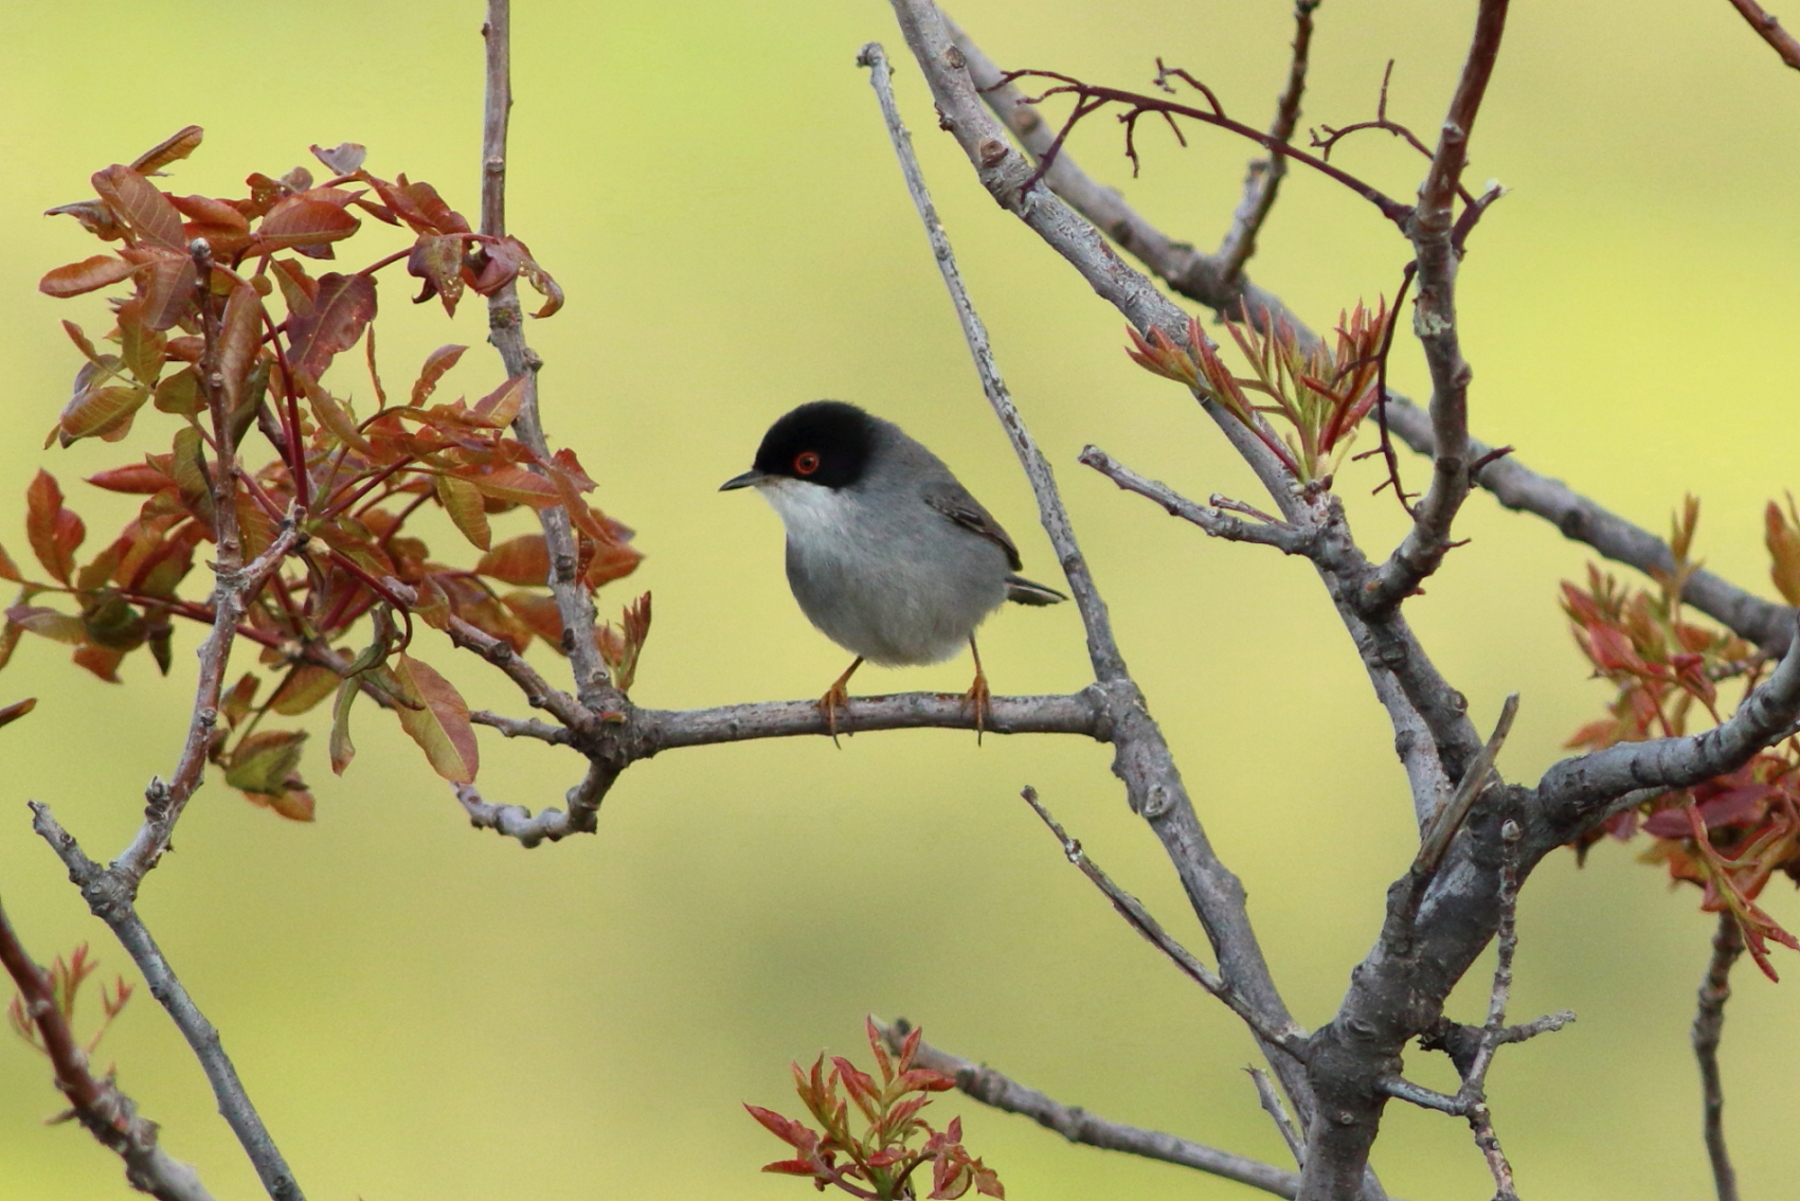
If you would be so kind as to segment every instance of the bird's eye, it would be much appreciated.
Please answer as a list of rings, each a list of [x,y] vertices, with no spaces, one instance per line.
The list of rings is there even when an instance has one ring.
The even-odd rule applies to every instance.
[[[820,465],[820,457],[816,452],[807,451],[800,454],[795,458],[793,466],[796,473],[802,476],[807,476],[816,472]]]

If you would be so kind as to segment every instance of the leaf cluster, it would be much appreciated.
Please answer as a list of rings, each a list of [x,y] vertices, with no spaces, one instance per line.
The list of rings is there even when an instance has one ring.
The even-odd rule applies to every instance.
[[[1671,540],[1675,569],[1654,574],[1654,588],[1628,588],[1590,565],[1586,589],[1565,581],[1562,604],[1572,623],[1576,642],[1596,673],[1617,688],[1606,718],[1582,726],[1566,745],[1598,750],[1617,743],[1686,735],[1695,722],[1720,722],[1719,684],[1741,680],[1745,695],[1761,680],[1769,664],[1754,647],[1734,635],[1687,622],[1679,596],[1698,564],[1690,556],[1700,505],[1691,495],[1674,521]],[[1673,880],[1691,882],[1702,889],[1702,910],[1732,915],[1756,964],[1773,980],[1777,976],[1767,954],[1770,940],[1800,951],[1799,941],[1754,902],[1778,871],[1800,883],[1800,739],[1791,738],[1762,752],[1738,770],[1687,788],[1663,793],[1615,815],[1576,845],[1580,855],[1606,832],[1625,840],[1641,830],[1654,841],[1642,858],[1665,864]],[[1790,498],[1786,512],[1772,502],[1766,511],[1767,536],[1776,584],[1791,603],[1800,603],[1800,523]]]
[[[880,1083],[842,1057],[833,1056],[828,1071],[822,1054],[809,1071],[792,1064],[797,1094],[823,1131],[753,1104],[745,1107],[762,1125],[796,1151],[796,1157],[766,1165],[763,1171],[810,1177],[821,1192],[830,1185],[859,1198],[900,1201],[918,1196],[911,1179],[916,1170],[929,1162],[932,1173],[931,1199],[962,1197],[971,1187],[980,1195],[1004,1198],[1004,1190],[996,1174],[962,1146],[959,1117],[939,1132],[918,1116],[935,1093],[955,1088],[955,1080],[943,1073],[913,1066],[922,1035],[917,1028],[908,1033],[897,1057],[890,1055],[872,1018],[866,1020],[866,1034],[880,1074]],[[861,1134],[852,1131],[849,1110],[853,1104],[865,1123]]]
[[[476,401],[436,399],[437,389],[467,348],[448,344],[428,356],[404,394],[390,399],[377,367],[378,273],[399,261],[450,314],[466,290],[489,295],[523,277],[547,297],[539,317],[558,309],[562,293],[521,242],[478,235],[428,182],[372,175],[359,145],[311,149],[330,175],[321,183],[303,166],[278,177],[252,172],[241,195],[221,197],[164,193],[150,178],[198,147],[202,131],[192,126],[127,165],[113,164],[91,177],[95,197],[55,208],[113,249],[45,274],[43,292],[64,299],[119,285],[130,290],[108,300],[113,329],[97,340],[65,320],[82,365],[48,442],[120,441],[148,409],[169,429],[163,449],[89,477],[94,487],[144,498],[137,516],[83,562],[87,526],[46,471],[27,488],[27,541],[43,573],[28,575],[0,549],[0,576],[21,585],[0,637],[0,667],[26,632],[73,646],[75,662],[108,682],[141,647],[167,672],[174,622],[213,623],[211,579],[192,580],[197,555],[227,532],[248,563],[296,528],[293,550],[249,594],[237,635],[261,647],[260,663],[225,695],[209,757],[245,796],[290,818],[310,819],[314,804],[298,772],[305,732],[260,728],[268,714],[297,718],[335,695],[330,763],[340,773],[353,755],[347,718],[359,693],[394,712],[439,774],[455,782],[473,779],[479,759],[466,703],[440,673],[410,653],[415,618],[442,630],[465,624],[523,653],[535,637],[563,654],[563,622],[547,588],[550,560],[541,532],[496,539],[492,519],[515,510],[566,509],[578,538],[577,578],[591,591],[636,569],[632,532],[586,502],[595,485],[571,450],[539,455],[508,432],[531,383],[525,375],[504,380]],[[407,234],[411,243],[356,270],[316,270],[344,252],[369,219]],[[437,507],[475,552],[473,564],[435,556],[417,528],[415,513]],[[370,399],[356,403],[326,370],[361,341]],[[620,657],[634,664],[649,622],[645,602],[633,638],[612,637]],[[363,619],[373,634],[362,647],[349,641]]]
[[[1226,319],[1225,326],[1252,370],[1249,377],[1233,375],[1195,318],[1189,318],[1186,347],[1178,344],[1160,329],[1152,329],[1147,339],[1128,326],[1130,359],[1153,373],[1181,383],[1222,408],[1260,439],[1300,483],[1328,483],[1348,452],[1360,423],[1378,401],[1381,359],[1392,317],[1383,298],[1373,311],[1359,302],[1353,311],[1341,312],[1333,345],[1320,341],[1303,348],[1291,323],[1269,317],[1261,328],[1247,318],[1242,324]],[[1289,429],[1277,434],[1268,417],[1279,418]]]
[[[47,971],[52,1003],[71,1029],[78,996],[84,984],[99,968],[98,960],[90,954],[87,943],[78,944],[66,959],[59,954]],[[100,997],[103,1013],[101,1024],[82,1049],[91,1057],[106,1032],[133,994],[134,988],[121,977],[115,977],[110,990],[104,982],[100,986]],[[42,1054],[49,1055],[36,1022],[28,1012],[23,995],[15,993],[7,1008],[9,1022],[16,1034]]]

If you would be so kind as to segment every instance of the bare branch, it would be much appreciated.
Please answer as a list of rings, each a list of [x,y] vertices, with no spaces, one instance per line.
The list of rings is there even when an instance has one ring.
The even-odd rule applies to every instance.
[[[1243,304],[1256,324],[1285,323],[1306,343],[1317,341],[1317,335],[1277,297],[1241,279],[1226,282],[1216,259],[1161,231],[1125,202],[1119,193],[1088,176],[1065,149],[1044,176],[1052,191],[1175,291],[1221,314],[1237,315]],[[1535,514],[1606,557],[1642,571],[1672,569],[1667,545],[1657,536],[1607,510],[1558,481],[1532,471],[1514,455],[1492,461],[1493,449],[1471,438],[1468,447],[1476,482],[1507,508]],[[1787,649],[1792,609],[1764,600],[1702,569],[1687,579],[1682,599],[1773,654]],[[1002,82],[1002,72],[964,32],[956,29],[956,45],[982,98],[1033,157],[1042,157],[1055,133],[1018,89]],[[1430,456],[1436,451],[1430,416],[1402,396],[1388,392],[1386,403],[1377,409],[1413,451]],[[1125,308],[1134,295],[1110,291],[1101,273],[1083,268],[1091,283],[1144,329],[1139,310]],[[1067,257],[1074,257],[1062,244],[1052,242]]]
[[[620,708],[620,699],[592,636],[597,618],[590,593],[580,577],[578,550],[569,512],[559,504],[538,510],[551,564],[549,583],[563,624],[563,650],[569,657],[581,705],[595,711]],[[486,93],[484,115],[481,234],[494,238],[505,238],[505,182],[508,122],[512,101],[510,89],[510,0],[488,0],[487,17],[483,30],[486,46]],[[539,413],[537,382],[542,360],[525,342],[516,282],[510,281],[489,297],[490,341],[499,352],[510,377],[524,377],[522,405],[513,425],[521,440],[543,462],[551,458]]]
[[[1586,825],[1606,803],[1632,790],[1647,788],[1678,789],[1739,768],[1755,753],[1790,733],[1800,715],[1800,641],[1793,642],[1773,673],[1747,697],[1730,719],[1698,735],[1625,743],[1561,761],[1550,768],[1539,783],[1538,794],[1548,816],[1560,831]]]
[[[1042,520],[1084,620],[1090,655],[1115,748],[1114,773],[1124,782],[1132,809],[1146,819],[1169,855],[1214,948],[1222,977],[1269,1026],[1280,1029],[1292,1023],[1248,918],[1242,884],[1218,858],[1205,835],[1173,758],[1119,652],[1104,605],[1082,556],[1049,467],[1013,403],[995,364],[985,330],[970,302],[895,105],[885,56],[878,45],[869,45],[858,60],[868,65],[896,154],[960,320],[986,394],[1031,482]],[[946,123],[1002,202],[1097,279],[1096,285],[1126,312],[1155,317],[1183,332],[1186,319],[1147,281],[1124,265],[1091,227],[1039,189],[1027,203],[1022,188],[1030,172],[986,113],[931,0],[892,0],[896,16]],[[1297,1063],[1266,1045],[1264,1052],[1304,1120],[1310,1118],[1310,1092]],[[1279,467],[1249,431],[1229,420],[1240,453],[1269,479],[1279,479]]]
[[[1162,507],[1172,516],[1178,516],[1198,526],[1211,536],[1228,540],[1273,546],[1287,554],[1308,555],[1314,544],[1313,532],[1278,520],[1250,523],[1223,511],[1221,505],[1209,508],[1187,499],[1160,482],[1151,480],[1125,467],[1099,448],[1090,445],[1083,449],[1077,460],[1112,480],[1122,489],[1146,497]]]
[[[32,801],[33,828],[61,858],[94,915],[106,923],[135,962],[156,999],[163,1005],[197,1057],[212,1087],[220,1111],[247,1154],[272,1201],[303,1201],[303,1193],[244,1089],[214,1027],[193,1002],[133,906],[135,881],[117,868],[106,870],[86,856],[74,837],[61,827],[46,804]]]
[[[1028,786],[1020,793],[1061,844],[1065,857],[1095,884],[1134,930],[1165,954],[1185,974],[1238,1015],[1264,1041],[1298,1058],[1304,1058],[1306,1031],[1290,1021],[1285,1028],[1271,1028],[1213,971],[1202,963],[1166,931],[1135,897],[1118,886],[1084,851],[1079,841],[1071,838],[1040,801],[1034,788]]]
[[[1028,1116],[1072,1142],[1189,1167],[1291,1199],[1297,1195],[1299,1176],[1293,1172],[1167,1134],[1108,1121],[1078,1107],[1064,1105],[993,1070],[920,1042],[913,1062],[956,1079],[958,1089],[973,1098],[1002,1111]],[[911,1027],[903,1018],[890,1026],[877,1024],[886,1042],[896,1053]]]
[[[1414,525],[1384,565],[1368,592],[1368,606],[1377,611],[1398,605],[1437,569],[1451,545],[1452,524],[1471,488],[1467,391],[1472,372],[1461,352],[1454,284],[1461,257],[1453,208],[1467,160],[1468,139],[1499,52],[1509,0],[1482,0],[1469,53],[1428,173],[1420,188],[1420,201],[1406,227],[1418,264],[1414,330],[1424,352],[1433,385],[1430,411],[1434,437],[1433,475],[1430,487],[1416,509]]]
[[[137,1115],[135,1103],[118,1088],[110,1076],[97,1079],[55,999],[49,974],[31,959],[0,906],[0,961],[18,988],[22,1011],[35,1030],[54,1069],[56,1086],[71,1104],[70,1115],[124,1162],[127,1180],[134,1189],[166,1201],[213,1201],[192,1167],[171,1159],[158,1144],[158,1124]]]
[[[145,820],[110,870],[128,899],[134,897],[144,875],[153,868],[169,845],[174,828],[194,791],[201,785],[216,721],[232,644],[250,598],[301,540],[291,514],[264,552],[247,566],[242,565],[235,538],[227,540],[225,519],[219,520],[219,562],[215,565],[214,622],[198,652],[199,668],[195,701],[186,742],[169,782],[153,778],[146,792]],[[223,502],[216,507],[221,514],[234,506]]]
[[[1724,1008],[1731,995],[1728,975],[1744,948],[1740,926],[1731,912],[1721,913],[1708,968],[1698,992],[1698,1007],[1692,1027],[1692,1043],[1701,1073],[1703,1088],[1703,1129],[1718,1201],[1739,1201],[1736,1178],[1727,1147],[1722,1120],[1724,1102],[1718,1057],[1724,1019]]]
[[[1800,41],[1781,27],[1778,18],[1769,13],[1753,0],[1730,0],[1730,2],[1751,26],[1777,53],[1785,64],[1800,71]]]
[[[1287,167],[1286,155],[1272,154],[1266,159],[1253,160],[1249,167],[1244,197],[1233,217],[1233,222],[1215,256],[1219,263],[1221,275],[1227,286],[1238,278],[1255,249],[1256,238],[1273,207]],[[1313,14],[1322,0],[1296,0],[1294,12],[1296,27],[1287,82],[1268,133],[1271,138],[1285,144],[1291,140],[1298,123],[1308,67],[1309,50],[1314,26]]]

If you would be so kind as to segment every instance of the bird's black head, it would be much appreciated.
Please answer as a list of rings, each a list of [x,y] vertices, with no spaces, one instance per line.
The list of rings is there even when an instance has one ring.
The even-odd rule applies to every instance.
[[[839,401],[821,400],[802,405],[777,420],[765,434],[754,460],[754,471],[764,476],[795,478],[835,489],[851,486],[863,476],[873,452],[878,429],[875,419],[856,406]]]

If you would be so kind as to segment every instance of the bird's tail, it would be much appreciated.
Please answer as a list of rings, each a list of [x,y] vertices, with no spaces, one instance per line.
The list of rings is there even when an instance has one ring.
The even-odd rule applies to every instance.
[[[1024,605],[1041,606],[1058,603],[1068,599],[1066,595],[1047,586],[1028,580],[1016,575],[1008,575],[1005,580],[1007,587],[1007,599]]]

